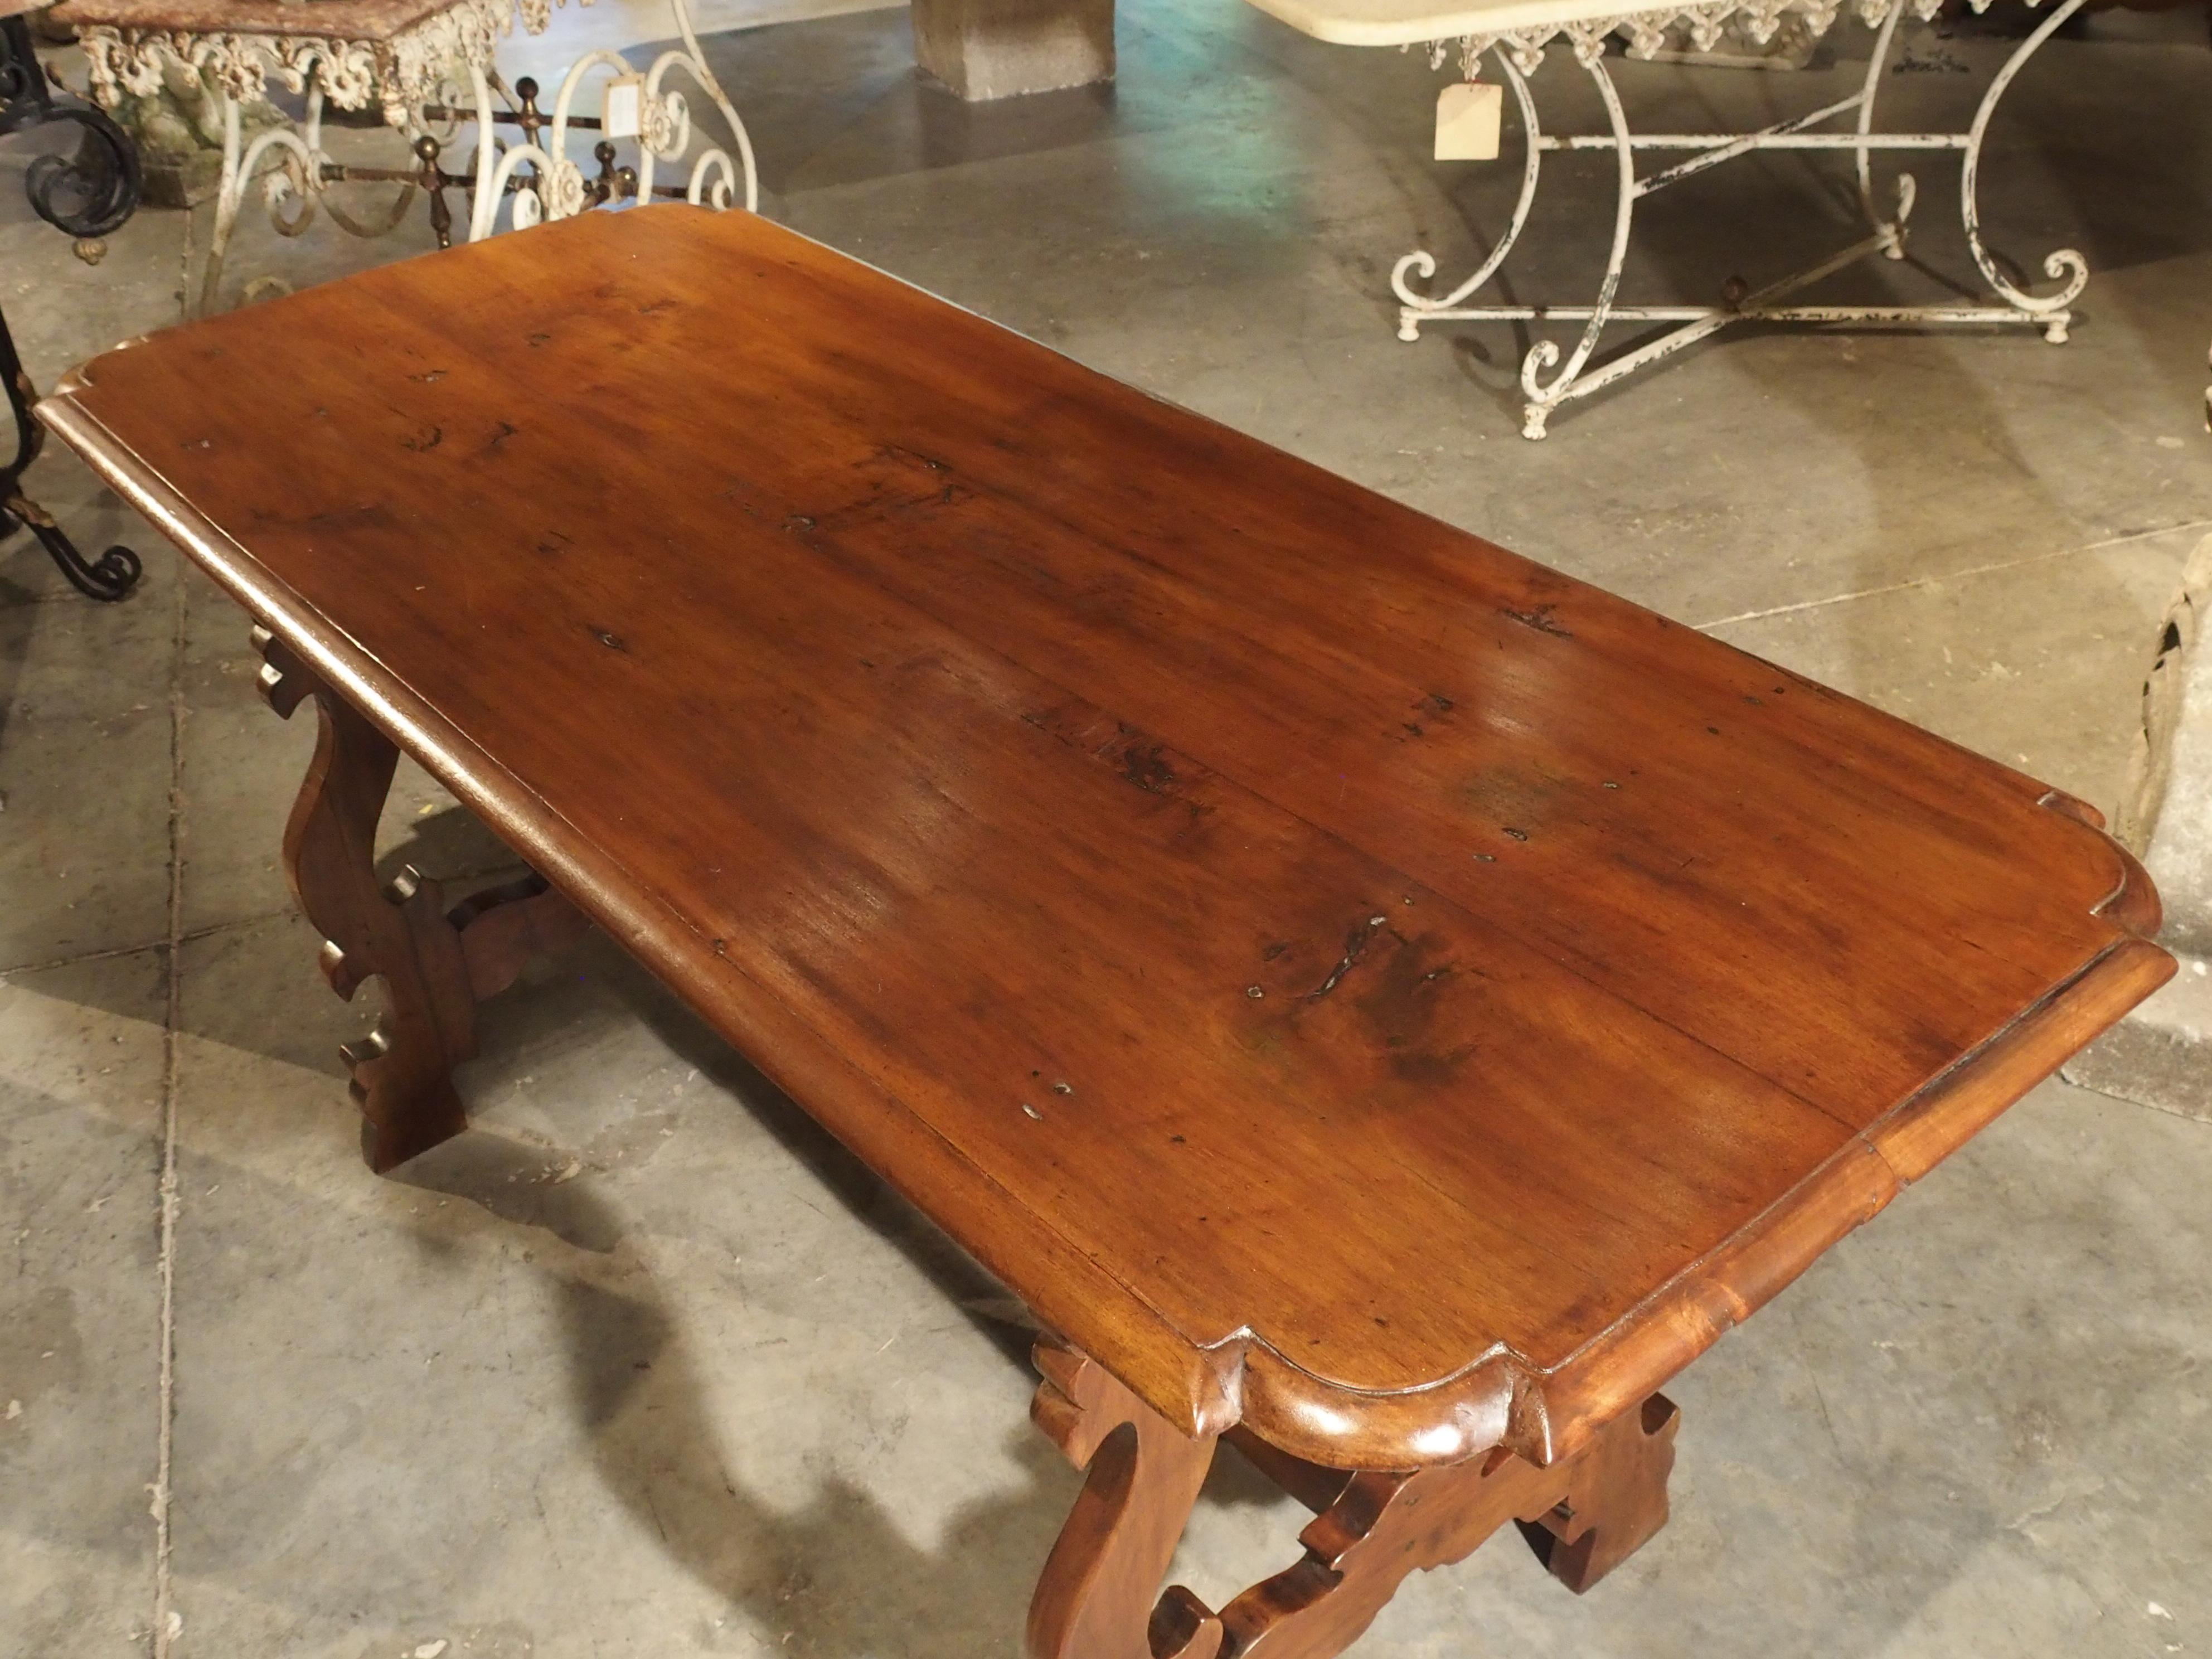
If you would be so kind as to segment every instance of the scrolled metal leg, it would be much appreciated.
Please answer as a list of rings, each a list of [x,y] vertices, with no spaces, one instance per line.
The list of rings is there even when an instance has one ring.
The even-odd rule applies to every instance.
[[[473,171],[475,176],[467,238],[470,241],[482,240],[492,232],[500,200],[493,190],[492,182],[498,159],[492,107],[492,90],[489,75],[483,67],[471,63],[469,69],[477,132],[477,143]]]
[[[743,175],[744,207],[748,212],[758,211],[758,185],[757,162],[749,134],[738,114],[708,66],[695,31],[687,0],[672,0],[672,9],[689,60],[685,66],[715,105],[729,127],[737,145]],[[696,170],[692,186],[696,190],[701,176]]]
[[[1586,52],[1579,48],[1577,54],[1598,88],[1611,126],[1617,166],[1618,190],[1615,224],[1607,268],[1591,313],[1567,362],[1547,386],[1540,380],[1540,372],[1559,362],[1560,351],[1554,341],[1540,341],[1532,347],[1522,364],[1521,382],[1525,397],[1523,435],[1531,440],[1542,440],[1550,411],[1568,395],[1589,358],[1607,321],[1621,276],[1632,227],[1634,199],[1638,195],[1634,155],[1623,106],[1604,61],[1601,37]]]
[[[1490,280],[1515,246],[1527,220],[1539,185],[1541,154],[1541,130],[1528,83],[1504,46],[1492,49],[1496,62],[1515,94],[1522,119],[1526,151],[1523,177],[1515,210],[1504,234],[1477,270],[1445,297],[1434,298],[1414,292],[1407,280],[1410,270],[1425,281],[1434,276],[1437,268],[1434,258],[1424,249],[1402,256],[1392,270],[1391,287],[1401,301],[1399,338],[1407,341],[1418,340],[1419,322],[1427,315],[1458,306]]]
[[[2014,309],[2044,320],[2045,337],[2054,344],[2065,342],[2072,317],[2068,308],[2084,289],[2089,275],[2086,259],[2079,251],[2066,247],[2050,253],[2044,261],[2045,276],[2065,283],[2057,294],[2033,296],[2012,283],[2002,274],[1984,244],[1981,233],[1977,193],[1980,159],[1986,131],[1997,104],[2015,76],[2047,39],[2084,4],[2086,0],[2062,0],[2051,13],[2014,52],[1985,92],[1970,128],[1965,149],[1960,187],[1962,222],[1971,253],[1990,287]]]
[[[283,163],[270,175],[264,186],[264,202],[272,224],[280,234],[290,239],[303,234],[313,223],[322,196],[321,159],[319,150],[286,128],[275,128],[257,137],[244,151],[240,162],[240,198],[248,182],[262,171],[262,161],[272,149],[280,152]]]
[[[70,98],[58,98],[49,86],[33,47],[25,16],[0,18],[0,136],[58,124],[75,129],[78,140],[74,155],[40,154],[25,168],[23,185],[30,206],[41,219],[69,234],[89,241],[117,230],[137,209],[141,181],[141,161],[131,137],[104,112]]]
[[[82,135],[76,155],[69,159],[51,153],[35,157],[26,168],[23,183],[28,203],[41,219],[73,236],[87,240],[106,236],[119,228],[136,210],[141,183],[140,159],[131,138],[102,112],[88,107],[56,106],[51,119],[76,127]]]
[[[238,99],[226,89],[220,93],[224,128],[223,157],[216,195],[214,223],[204,270],[197,314],[206,317],[215,311],[228,245],[238,218],[246,177],[243,172],[241,121]]]
[[[422,159],[423,142],[431,145],[428,165],[401,179],[398,190],[380,216],[357,218],[343,207],[329,185],[348,179],[390,179],[396,175],[385,169],[346,168],[335,164],[320,143],[323,91],[319,81],[310,88],[306,122],[300,132],[279,126],[258,136],[244,150],[240,167],[239,200],[263,171],[263,161],[273,149],[282,159],[282,167],[270,175],[264,185],[264,201],[274,228],[288,238],[303,234],[321,210],[345,233],[367,240],[389,234],[404,221],[419,185],[428,189],[433,178],[443,182],[435,167],[436,143],[425,134],[416,141],[410,153]],[[434,229],[440,213],[434,202],[431,216]]]
[[[1895,0],[1883,19],[1874,44],[1856,114],[1856,132],[1861,142],[1855,150],[1855,171],[1861,204],[1870,226],[1884,239],[1883,257],[1899,261],[1905,258],[1905,228],[1917,193],[1915,179],[1910,173],[1900,173],[1896,184],[1894,216],[1886,220],[1876,203],[1872,181],[1869,149],[1866,142],[1871,134],[1873,113],[1893,39],[1906,8],[1902,0]]]
[[[127,547],[113,544],[92,561],[87,561],[53,519],[36,503],[17,493],[0,501],[0,538],[21,524],[40,542],[65,577],[81,593],[102,603],[119,600],[130,592],[143,572],[138,556]]]
[[[20,476],[36,459],[44,441],[44,429],[33,419],[29,409],[38,395],[21,362],[3,315],[0,313],[0,392],[3,392],[15,432],[14,456],[0,467],[0,540],[19,527],[29,529],[75,588],[94,600],[112,601],[124,598],[143,574],[140,560],[128,547],[112,546],[94,560],[87,561],[49,514],[20,490]]]

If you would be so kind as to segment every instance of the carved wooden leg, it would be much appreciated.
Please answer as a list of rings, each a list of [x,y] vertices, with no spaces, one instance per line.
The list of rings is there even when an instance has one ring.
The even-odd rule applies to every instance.
[[[1665,1486],[1678,1415],[1671,1403],[1656,1395],[1605,1428],[1589,1447],[1571,1462],[1541,1469],[1502,1449],[1467,1463],[1409,1473],[1362,1473],[1338,1479],[1273,1451],[1262,1451],[1259,1465],[1293,1494],[1328,1504],[1300,1536],[1307,1554],[1297,1565],[1243,1593],[1222,1610],[1223,1659],[1331,1659],[1365,1630],[1408,1574],[1461,1560],[1509,1521],[1533,1522],[1544,1539],[1547,1565],[1572,1588],[1584,1589],[1653,1534],[1666,1517]]]
[[[376,881],[374,861],[376,828],[396,768],[398,751],[351,704],[325,686],[281,642],[258,629],[254,636],[266,659],[260,678],[264,697],[286,719],[309,696],[317,705],[319,724],[317,750],[284,832],[283,856],[295,894],[309,921],[325,935],[321,967],[332,988],[347,1000],[372,976],[385,984],[386,1012],[372,1036],[343,1049],[363,1117],[363,1149],[371,1169],[381,1173],[461,1131],[466,1121],[449,1074],[476,1051],[474,1004],[510,984],[533,948],[553,948],[584,930],[581,917],[538,877],[468,900],[447,916],[438,884],[410,868],[386,892]]]
[[[1190,1591],[1178,1585],[1160,1595],[1160,1585],[1212,1459],[1214,1440],[1188,1438],[1088,1358],[1049,1340],[1038,1343],[1035,1359],[1044,1378],[1033,1401],[1032,1419],[1089,1478],[1041,1576],[1028,1620],[1030,1659],[1213,1659],[1222,1643],[1222,1624]]]
[[[1588,1451],[1570,1467],[1568,1492],[1554,1508],[1533,1522],[1522,1521],[1522,1530],[1553,1575],[1578,1594],[1586,1591],[1660,1529],[1668,1516],[1667,1486],[1674,1460],[1674,1440],[1680,1424],[1680,1411],[1662,1395],[1655,1395],[1613,1424]]]

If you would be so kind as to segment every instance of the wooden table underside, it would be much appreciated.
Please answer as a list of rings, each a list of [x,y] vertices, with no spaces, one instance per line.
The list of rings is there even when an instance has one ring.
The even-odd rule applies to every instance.
[[[1457,1559],[1511,1519],[1571,1586],[1590,1584],[1663,1522],[1675,1415],[1659,1387],[2169,973],[2148,883],[2081,805],[1853,702],[1113,383],[759,220],[664,209],[579,220],[355,277],[98,359],[40,412],[252,613],[278,711],[314,701],[321,732],[284,854],[336,990],[384,981],[386,1019],[349,1057],[371,1164],[386,1170],[465,1127],[450,1072],[475,1050],[476,1006],[590,922],[600,924],[1018,1294],[1046,1327],[1036,1420],[1091,1475],[1036,1593],[1030,1641],[1049,1659],[1337,1652],[1411,1571]],[[1301,1562],[1215,1611],[1159,1581],[1222,1437],[1316,1512]],[[455,904],[412,871],[386,892],[371,863],[376,820],[403,749],[441,779],[540,874]]]

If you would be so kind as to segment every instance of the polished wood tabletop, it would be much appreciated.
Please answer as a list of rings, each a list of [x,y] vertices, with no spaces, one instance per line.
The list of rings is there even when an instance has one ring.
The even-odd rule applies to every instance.
[[[1382,1470],[1450,1462],[1502,1442],[1540,1464],[1571,1453],[2166,977],[2149,885],[2087,808],[2007,768],[1095,372],[759,218],[660,207],[595,215],[401,264],[161,335],[94,361],[43,413],[301,656],[1060,1333],[1186,1433],[1244,1426],[1317,1462]]]

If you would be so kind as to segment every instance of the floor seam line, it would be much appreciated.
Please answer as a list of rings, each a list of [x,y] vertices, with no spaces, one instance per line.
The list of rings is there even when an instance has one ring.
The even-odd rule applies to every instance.
[[[169,885],[165,946],[165,1000],[161,1107],[161,1146],[158,1210],[160,1312],[156,1468],[150,1508],[155,1531],[153,1659],[169,1659],[182,1620],[172,1604],[170,1510],[173,1455],[174,1393],[174,1307],[177,1200],[177,1110],[180,1051],[181,1004],[183,792],[186,588],[181,579],[176,583],[173,622],[173,661],[169,692],[170,716]]]
[[[2063,1064],[2057,1075],[2069,1086],[2124,1106],[2157,1113],[2212,1130],[2212,1121],[2180,1107],[2118,1093],[2094,1084],[2075,1081]]]
[[[46,972],[87,963],[168,950],[172,942],[166,938],[40,961],[0,966],[0,981],[15,975]],[[279,909],[210,924],[178,934],[176,941],[179,945],[197,943],[222,933],[283,918],[291,914],[289,909]]]
[[[1911,578],[1905,580],[1831,596],[1711,619],[1692,625],[1699,632],[1751,621],[1767,619],[1978,576],[2090,553],[2169,534],[2212,526],[2212,519],[2194,519],[2121,534],[2015,559],[1999,561],[1960,570]]]

